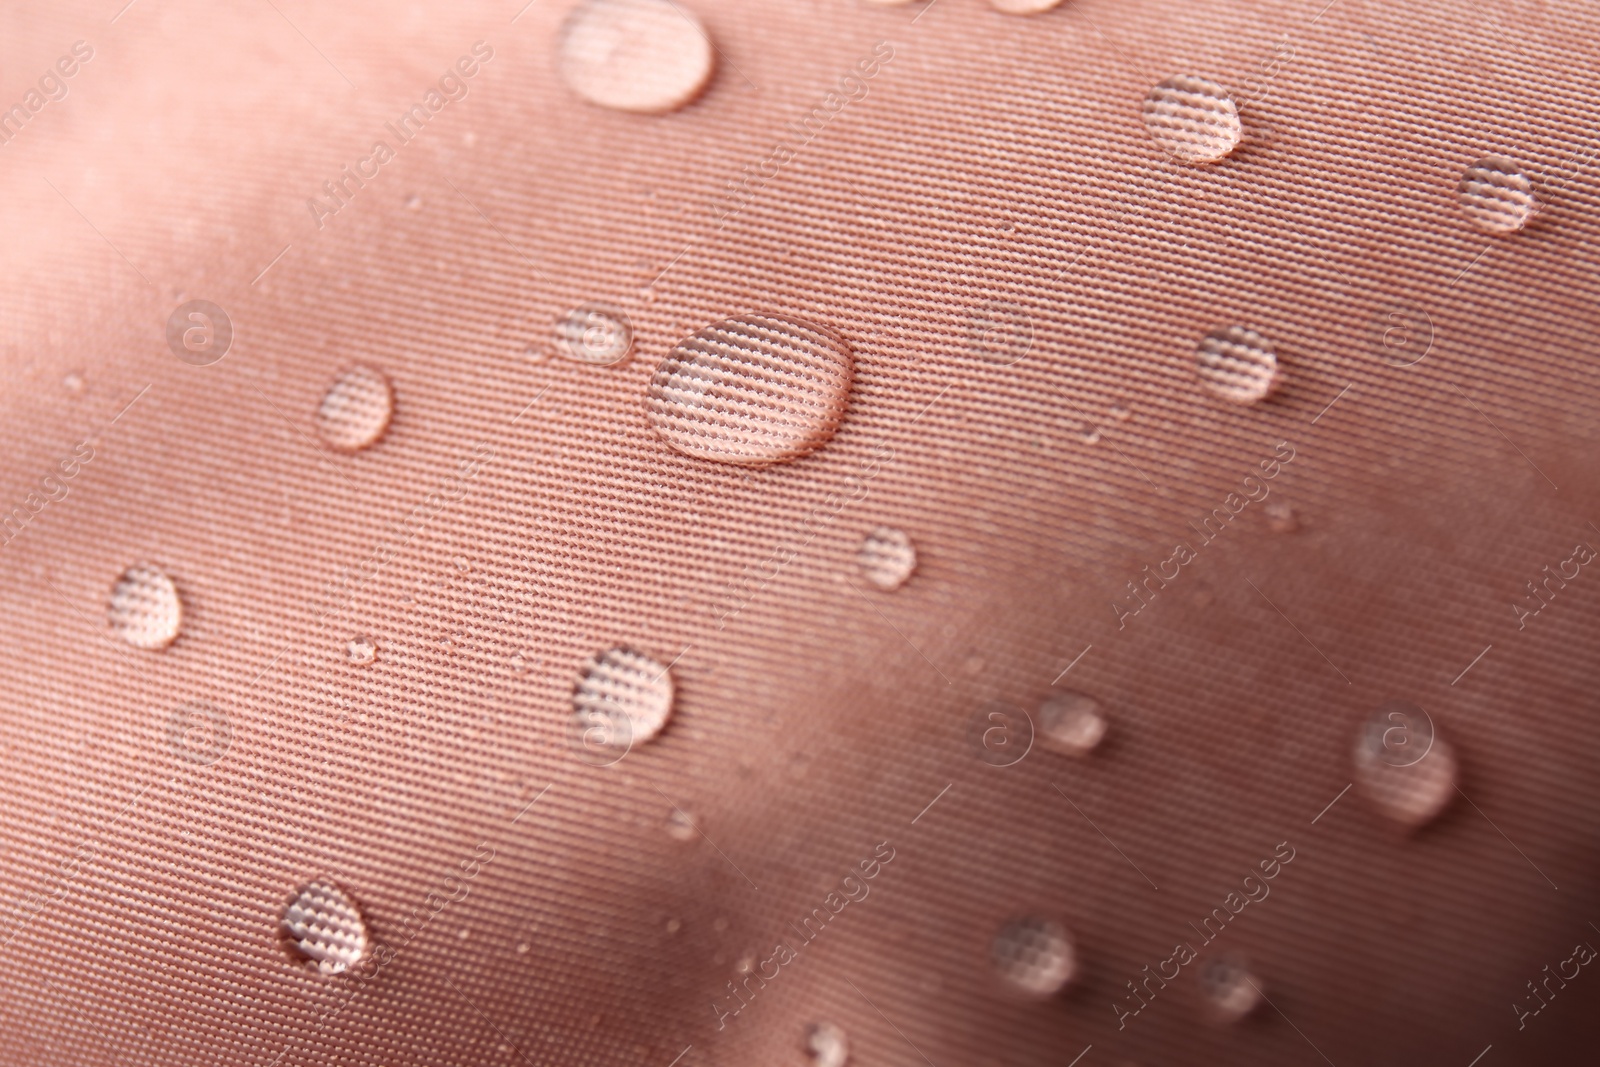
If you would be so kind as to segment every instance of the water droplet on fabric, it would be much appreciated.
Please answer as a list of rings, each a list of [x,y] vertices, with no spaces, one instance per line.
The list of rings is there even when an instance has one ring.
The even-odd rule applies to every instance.
[[[129,644],[139,649],[154,650],[165,648],[173,642],[180,631],[183,613],[181,600],[173,581],[160,569],[150,565],[136,565],[127,569],[112,586],[108,618],[112,631]]]
[[[1064,0],[990,0],[991,5],[997,10],[1006,14],[1023,15],[1041,13],[1057,7]]]
[[[1048,747],[1067,755],[1082,756],[1092,751],[1099,745],[1107,730],[1107,722],[1100,709],[1099,703],[1089,696],[1074,692],[1062,692],[1047,699],[1041,706],[1039,712],[1039,738]]]
[[[1249,404],[1261,401],[1273,392],[1278,382],[1278,364],[1273,345],[1259,333],[1241,326],[1232,326],[1209,333],[1196,348],[1196,372],[1203,384],[1215,394],[1234,403]]]
[[[668,669],[647,655],[625,648],[614,648],[587,662],[574,691],[574,744],[581,759],[594,765],[610,765],[625,756],[635,741],[648,741],[659,734],[673,710],[674,684]]]
[[[858,561],[867,579],[880,589],[891,591],[899,588],[910,578],[917,565],[916,551],[909,538],[903,531],[886,527],[878,527],[864,539],[858,553]]]
[[[1152,137],[1162,149],[1183,162],[1200,164],[1219,161],[1231,153],[1242,140],[1242,127],[1236,105],[1223,87],[1207,79],[1194,76],[1175,76],[1162,81],[1150,91],[1143,105],[1144,121]]]
[[[344,452],[355,452],[370,446],[378,441],[390,424],[393,411],[393,392],[389,380],[380,372],[364,366],[357,366],[348,370],[335,381],[324,396],[315,414],[315,423],[318,434],[331,447]]]
[[[694,457],[744,465],[760,465],[792,459],[817,449],[831,437],[845,414],[853,375],[853,357],[841,339],[821,327],[779,317],[744,316],[706,327],[674,348],[659,364],[646,393],[646,411],[655,431],[674,449]]]
[[[1274,533],[1285,534],[1296,532],[1301,527],[1298,518],[1292,507],[1286,503],[1274,501],[1265,504],[1265,510],[1268,520],[1269,527]]]
[[[1384,704],[1361,725],[1354,745],[1354,767],[1357,786],[1383,815],[1408,828],[1419,827],[1434,819],[1448,806],[1456,791],[1457,763],[1452,749],[1438,734],[1426,711],[1412,702],[1396,700]]]
[[[75,373],[68,373],[63,380],[63,384],[68,391],[76,395],[82,393],[85,388],[85,381],[82,375]]]
[[[370,665],[376,660],[376,644],[371,638],[362,636],[350,639],[347,644],[347,649],[349,662],[355,665]]]
[[[844,1067],[849,1057],[849,1044],[844,1031],[838,1026],[828,1022],[816,1022],[806,1028],[804,1050],[815,1067]]]
[[[633,331],[630,318],[618,309],[598,304],[588,304],[575,309],[557,321],[555,328],[555,342],[557,350],[567,357],[580,362],[601,366],[614,365],[628,359],[633,347]]]
[[[691,841],[698,836],[693,820],[681,810],[675,809],[667,818],[667,829],[670,836],[679,841]]]
[[[1458,199],[1469,220],[1482,231],[1493,234],[1507,234],[1522,230],[1538,211],[1539,205],[1530,179],[1512,160],[1496,156],[1480,160],[1465,171],[1458,187]]]
[[[289,944],[298,954],[315,963],[320,973],[326,976],[337,975],[360,961],[368,948],[368,934],[365,922],[357,906],[338,888],[325,882],[313,882],[303,887],[286,909],[282,919],[282,927]]]
[[[1238,1022],[1254,1012],[1263,999],[1260,989],[1260,983],[1238,960],[1220,959],[1207,963],[1201,973],[1202,988],[1214,1016],[1221,1022]]]
[[[992,944],[992,957],[1003,978],[1017,989],[1035,996],[1052,996],[1069,982],[1075,973],[1075,956],[1072,944],[1063,926],[1056,922],[1035,917],[1009,921],[999,930]]]
[[[595,104],[614,109],[643,113],[659,113],[674,110],[691,102],[709,82],[715,66],[715,53],[702,24],[683,5],[667,0],[587,0],[570,13],[561,31],[558,66],[562,77],[574,92]]]

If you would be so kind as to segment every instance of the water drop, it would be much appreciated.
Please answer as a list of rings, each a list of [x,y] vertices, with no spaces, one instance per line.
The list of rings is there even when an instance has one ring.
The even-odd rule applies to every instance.
[[[510,658],[509,663],[512,669],[516,673],[521,674],[526,672],[528,664],[525,656],[521,652],[513,654]]]
[[[1194,76],[1175,76],[1162,81],[1150,91],[1143,105],[1144,121],[1152,137],[1162,149],[1185,163],[1210,163],[1223,159],[1235,149],[1242,139],[1242,128],[1236,105],[1223,87],[1207,79]]]
[[[858,561],[868,580],[881,589],[891,591],[899,588],[910,578],[917,564],[916,551],[909,538],[903,531],[886,527],[879,527],[865,538],[858,552]]]
[[[830,438],[845,415],[853,373],[853,356],[841,340],[823,328],[790,319],[763,316],[745,316],[710,325],[679,344],[661,361],[647,390],[646,411],[655,430],[670,446],[690,456],[744,465],[758,465],[788,460],[815,450]]]
[[[1239,962],[1228,958],[1210,961],[1202,970],[1201,979],[1202,988],[1212,1012],[1221,1022],[1236,1022],[1251,1014],[1263,1000],[1259,981]]]
[[[403,207],[412,211],[417,211],[421,209],[423,202],[420,194],[415,193],[411,193],[403,200]]]
[[[1083,756],[1092,751],[1099,745],[1107,730],[1107,723],[1098,702],[1084,694],[1073,692],[1063,692],[1047,699],[1040,707],[1040,740],[1049,747],[1066,755]]]
[[[349,662],[355,665],[371,665],[376,659],[376,643],[369,637],[362,636],[350,639],[347,644]]]
[[[700,21],[673,0],[586,0],[569,15],[561,31],[559,69],[568,86],[585,99],[602,106],[631,112],[658,113],[680,108],[694,99],[710,80],[715,65],[713,47]]]
[[[328,445],[341,451],[354,452],[374,444],[383,434],[389,425],[393,410],[393,392],[389,380],[379,372],[364,366],[356,366],[347,371],[336,380],[322,399],[315,416],[316,431]]]
[[[339,888],[324,882],[312,882],[304,887],[286,909],[282,919],[282,928],[291,947],[302,956],[314,962],[324,976],[337,975],[360,961],[368,948],[368,935],[365,923],[356,905]]]
[[[804,1050],[816,1067],[844,1067],[849,1057],[849,1047],[847,1037],[841,1028],[829,1022],[817,1022],[806,1027]]]
[[[163,571],[151,565],[136,565],[127,569],[112,587],[108,619],[113,631],[130,645],[142,649],[153,650],[165,648],[173,642],[179,633],[183,615],[181,599],[173,582]]]
[[[1053,9],[1060,4],[1063,0],[990,0],[991,5],[1001,13],[1022,15],[1039,13]]]
[[[677,918],[670,918],[665,925],[666,934],[673,935],[680,931],[682,927],[682,921]]]
[[[1275,533],[1286,534],[1296,532],[1300,527],[1299,519],[1291,506],[1280,501],[1274,501],[1265,505],[1265,512],[1267,516],[1269,528]]]
[[[1075,971],[1075,956],[1072,944],[1064,928],[1057,922],[1036,918],[1025,918],[1007,922],[996,935],[991,948],[993,959],[1003,978],[1021,991],[1038,996],[1048,996],[1056,993],[1071,980]]]
[[[1503,157],[1489,157],[1479,161],[1465,171],[1458,187],[1458,199],[1465,214],[1480,230],[1495,234],[1512,233],[1522,229],[1538,211],[1539,204],[1533,190],[1533,183],[1515,163]]]
[[[588,304],[575,309],[556,322],[555,341],[557,350],[572,359],[593,365],[610,366],[626,360],[631,353],[633,344],[633,331],[630,318],[620,310],[599,304]]]
[[[63,383],[67,390],[74,394],[81,394],[85,388],[85,381],[82,375],[75,373],[69,373],[63,378]]]
[[[1353,749],[1356,784],[1382,814],[1408,828],[1421,827],[1441,813],[1455,794],[1458,765],[1451,747],[1439,737],[1426,711],[1409,701],[1392,701],[1377,709],[1361,726]]]
[[[1201,381],[1216,395],[1238,404],[1249,404],[1262,400],[1272,393],[1278,382],[1278,364],[1273,345],[1260,334],[1246,327],[1232,326],[1209,333],[1200,343],[1196,351],[1196,372]]]
[[[683,811],[675,808],[667,820],[667,829],[670,836],[679,841],[691,841],[698,836],[693,820]]]
[[[581,759],[594,765],[610,765],[625,756],[635,741],[648,741],[660,733],[672,711],[675,687],[668,669],[647,655],[626,648],[614,648],[587,662],[574,691],[574,743]]]

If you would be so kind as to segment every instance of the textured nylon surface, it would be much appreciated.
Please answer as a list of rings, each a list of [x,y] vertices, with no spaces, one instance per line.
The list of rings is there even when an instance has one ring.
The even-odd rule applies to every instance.
[[[1598,978],[1584,971],[1519,1032],[1511,1004],[1595,932],[1600,578],[1585,570],[1520,630],[1511,604],[1597,532],[1597,179],[1592,3],[1078,0],[1024,19],[971,0],[889,7],[843,0],[687,0],[719,49],[717,72],[695,103],[668,115],[623,114],[580,101],[559,79],[556,46],[570,2],[319,4],[13,4],[0,37],[0,107],[19,100],[80,39],[94,54],[0,150],[0,512],[20,506],[82,441],[93,455],[0,551],[0,1062],[35,1065],[804,1064],[808,1025],[839,1026],[856,1065],[1438,1064],[1592,1063]],[[702,327],[745,314],[788,316],[835,332],[855,360],[849,404],[830,442],[793,462],[744,468],[677,453],[651,429],[644,398],[659,360]],[[1430,826],[1406,835],[1347,786],[1361,721],[1396,697],[1424,706],[1459,762],[1461,796]],[[1204,954],[1242,957],[1272,1003],[1237,1025],[1211,1023],[1194,966],[1120,1029],[1113,1006],[1283,841],[1296,857]],[[605,767],[574,743],[573,688],[585,663],[616,647],[671,665],[676,701],[666,729]],[[1213,79],[1239,102],[1245,140],[1218,165],[1189,167],[1161,154],[1142,118],[1149,88],[1178,74]],[[1011,767],[986,762],[973,716],[996,700],[1035,713],[1056,681],[1100,701],[1111,730],[1083,760],[1036,747]],[[394,955],[370,978],[319,975],[281,936],[283,909],[311,882],[338,886]],[[996,931],[1033,916],[1070,932],[1078,978],[1060,997],[1033,1000],[1008,990],[990,957]],[[1265,402],[1230,404],[1197,380],[1195,346],[1234,325],[1271,342],[1281,378]],[[165,650],[134,648],[109,628],[111,587],[142,563],[169,574],[183,599],[182,632]],[[1520,234],[1483,234],[1456,201],[1462,173],[1499,154],[1523,166],[1546,208]],[[886,841],[895,858],[734,1017],[711,1006]],[[1147,607],[1120,620],[1113,605],[1280,448],[1295,458]],[[376,445],[345,455],[317,437],[318,405],[353,365],[389,378],[395,412]],[[632,320],[633,358],[600,367],[558,353],[555,323],[594,302]],[[179,361],[165,335],[174,308],[200,298],[226,309],[233,346],[210,366]],[[918,569],[893,593],[871,584],[856,557],[878,527],[909,535]],[[466,90],[402,145],[386,129],[470,54]],[[1380,358],[1394,307],[1432,322],[1432,351],[1410,368]],[[381,140],[395,151],[337,213],[323,189]],[[876,73],[825,125],[802,120],[875,54]]]

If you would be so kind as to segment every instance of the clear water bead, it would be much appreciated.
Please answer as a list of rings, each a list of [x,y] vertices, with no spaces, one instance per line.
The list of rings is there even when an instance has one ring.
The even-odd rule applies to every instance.
[[[320,437],[331,447],[344,452],[355,452],[370,446],[379,440],[390,424],[393,411],[393,392],[389,379],[379,372],[364,366],[356,366],[343,373],[326,392],[315,414],[315,426]]]
[[[1062,692],[1047,699],[1041,706],[1039,712],[1039,737],[1046,746],[1067,755],[1082,756],[1092,751],[1100,744],[1107,730],[1107,722],[1100,709],[1099,703],[1092,698],[1077,692]]]
[[[559,71],[570,88],[585,99],[604,107],[640,113],[658,113],[674,110],[692,101],[708,83],[715,68],[715,54],[709,38],[699,20],[682,5],[671,0],[587,0],[574,9],[563,26],[559,48]]]
[[[886,591],[898,589],[910,578],[917,564],[916,551],[908,536],[903,531],[880,526],[865,538],[858,553],[858,561],[867,579],[877,587]]]
[[[1056,922],[1035,917],[1009,921],[998,932],[992,944],[992,957],[1003,978],[1021,991],[1036,996],[1052,996],[1070,981],[1076,970],[1074,949],[1064,927]]]
[[[1201,984],[1213,1015],[1223,1022],[1236,1022],[1252,1014],[1263,1000],[1259,983],[1242,963],[1233,959],[1218,959],[1205,964],[1201,974]]]
[[[1452,748],[1439,736],[1426,711],[1410,701],[1390,701],[1378,709],[1361,726],[1354,744],[1354,767],[1356,783],[1368,800],[1385,816],[1408,829],[1422,826],[1441,814],[1455,795],[1458,767]]]
[[[368,934],[365,922],[358,908],[340,889],[326,882],[312,882],[305,886],[288,906],[282,918],[282,927],[289,944],[298,954],[315,963],[319,972],[326,976],[338,975],[360,961],[368,949]]]
[[[838,1026],[828,1022],[817,1022],[806,1027],[804,1050],[815,1067],[844,1067],[849,1058],[849,1045],[845,1032]]]
[[[171,578],[158,568],[150,565],[136,565],[127,569],[114,584],[111,592],[108,619],[112,631],[128,644],[140,649],[155,650],[165,648],[175,640],[181,628],[183,612],[181,599]]]
[[[350,639],[347,643],[347,651],[349,662],[355,665],[370,665],[376,660],[376,645],[373,639],[364,636]]]
[[[1195,358],[1196,374],[1204,385],[1215,394],[1234,403],[1249,404],[1261,401],[1271,394],[1278,384],[1279,368],[1273,345],[1259,333],[1242,326],[1232,326],[1209,333],[1197,347]]]
[[[645,409],[655,431],[674,449],[694,457],[744,465],[760,465],[792,459],[821,447],[832,435],[844,417],[853,376],[853,357],[844,342],[827,329],[787,318],[751,315],[726,320],[705,328],[676,346],[660,363],[647,390]]]
[[[1146,97],[1143,107],[1144,122],[1152,137],[1162,149],[1183,162],[1199,164],[1215,162],[1227,157],[1242,140],[1242,126],[1236,104],[1221,85],[1201,77],[1184,75],[1168,78],[1154,87]]]
[[[573,696],[575,740],[581,758],[598,766],[621,760],[635,741],[647,741],[660,734],[672,712],[675,687],[668,668],[647,655],[625,648],[614,648],[587,662],[581,674]]]
[[[1508,234],[1523,229],[1540,209],[1530,178],[1512,160],[1496,156],[1480,160],[1465,171],[1458,187],[1458,198],[1464,213],[1479,229],[1492,234]]]
[[[587,304],[572,311],[556,322],[555,339],[557,350],[569,358],[592,365],[607,366],[623,362],[632,353],[633,331],[629,317],[620,310],[597,304]]]

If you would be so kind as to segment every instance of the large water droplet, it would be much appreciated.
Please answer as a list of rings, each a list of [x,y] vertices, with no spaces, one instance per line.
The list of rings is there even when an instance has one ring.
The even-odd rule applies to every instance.
[[[1201,974],[1201,984],[1213,1015],[1223,1022],[1237,1022],[1253,1012],[1264,999],[1259,988],[1260,984],[1244,965],[1236,960],[1223,958],[1206,963]]]
[[[1250,404],[1266,398],[1275,389],[1278,379],[1278,364],[1273,345],[1259,333],[1241,326],[1232,326],[1209,333],[1200,343],[1196,351],[1196,372],[1201,381],[1216,395],[1238,404]]]
[[[1150,91],[1143,105],[1144,121],[1152,137],[1162,149],[1186,163],[1208,163],[1220,160],[1230,154],[1242,140],[1242,128],[1237,107],[1223,87],[1207,79],[1194,76],[1175,76],[1162,81]]]
[[[614,648],[587,663],[574,690],[574,743],[582,760],[597,765],[607,765],[621,759],[636,741],[648,741],[660,733],[671,714],[675,688],[668,669],[647,655],[625,648]]]
[[[715,67],[713,47],[701,23],[681,5],[668,0],[588,0],[569,14],[561,33],[559,67],[562,77],[576,93],[596,104],[625,111],[655,113],[673,110],[690,102],[708,83]]]
[[[182,603],[173,581],[158,568],[148,565],[136,565],[127,569],[112,587],[108,619],[112,631],[133,647],[151,650],[164,648],[172,643],[178,635],[182,620]]]
[[[844,1067],[849,1057],[849,1047],[846,1035],[840,1027],[827,1021],[810,1024],[806,1029],[804,1048],[815,1067]]]
[[[1354,746],[1355,783],[1382,814],[1407,827],[1420,827],[1441,813],[1456,793],[1457,763],[1451,747],[1440,738],[1427,713],[1413,702],[1392,701],[1379,708],[1362,724]]]
[[[892,591],[905,583],[915,570],[917,559],[916,551],[909,538],[903,531],[886,527],[879,527],[866,537],[858,553],[858,561],[867,579],[883,590]]]
[[[316,412],[315,423],[318,434],[330,446],[341,451],[354,452],[374,444],[383,434],[389,425],[393,410],[393,392],[389,380],[380,372],[364,366],[356,366],[347,371],[336,380],[324,396]]]
[[[674,348],[659,364],[647,392],[646,409],[654,429],[670,446],[690,456],[746,465],[773,463],[804,455],[828,441],[844,416],[853,375],[853,356],[842,341],[824,328],[789,319],[763,316],[742,316],[706,327]]]
[[[1058,992],[1075,974],[1075,955],[1072,944],[1064,928],[1057,922],[1036,918],[1024,918],[1007,922],[997,934],[992,944],[992,956],[1002,976],[1015,987],[1031,995],[1048,996]]]
[[[314,962],[321,973],[328,976],[339,974],[360,961],[367,951],[368,935],[364,920],[355,904],[339,888],[324,882],[312,882],[304,887],[286,909],[282,919],[282,928],[291,947],[302,956]]]
[[[1078,756],[1086,755],[1099,745],[1107,730],[1107,724],[1098,702],[1084,694],[1073,692],[1063,692],[1049,698],[1041,705],[1039,713],[1039,737],[1045,745],[1067,755]]]
[[[1511,233],[1522,229],[1532,218],[1539,208],[1531,179],[1512,161],[1502,157],[1489,157],[1479,161],[1465,171],[1458,187],[1458,198],[1465,215],[1482,231],[1497,234]]]

